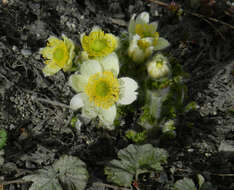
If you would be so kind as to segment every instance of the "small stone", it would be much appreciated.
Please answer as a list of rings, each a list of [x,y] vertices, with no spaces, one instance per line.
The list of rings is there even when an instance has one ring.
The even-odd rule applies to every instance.
[[[14,52],[18,51],[18,50],[17,46],[13,45],[12,49]]]
[[[225,141],[221,142],[221,143],[219,147],[219,152],[225,152],[234,153],[234,142],[232,141]]]
[[[22,49],[21,52],[21,54],[25,56],[26,57],[31,56],[29,55],[33,55],[32,54],[31,50],[27,49]]]

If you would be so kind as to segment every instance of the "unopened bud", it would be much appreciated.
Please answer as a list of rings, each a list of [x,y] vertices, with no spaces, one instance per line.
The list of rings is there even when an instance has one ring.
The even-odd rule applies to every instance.
[[[154,79],[158,79],[164,77],[168,77],[166,76],[170,75],[170,66],[167,58],[161,54],[156,54],[152,59],[152,60],[148,62],[147,67],[148,75]]]

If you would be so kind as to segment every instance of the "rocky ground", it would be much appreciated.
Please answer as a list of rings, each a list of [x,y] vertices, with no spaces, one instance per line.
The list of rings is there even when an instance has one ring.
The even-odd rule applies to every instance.
[[[148,0],[84,0],[10,0],[6,1],[2,0],[0,6],[0,128],[6,129],[8,134],[7,144],[5,148],[5,161],[0,171],[0,183],[19,179],[37,169],[50,165],[63,154],[77,156],[86,163],[91,177],[88,186],[91,190],[92,183],[96,181],[107,183],[103,172],[103,164],[116,157],[118,150],[125,147],[130,143],[123,135],[128,126],[125,121],[120,128],[113,131],[104,131],[89,124],[82,124],[80,130],[75,129],[70,126],[70,122],[75,113],[68,108],[69,102],[74,93],[67,83],[69,74],[60,72],[51,77],[44,77],[42,71],[44,64],[39,52],[39,48],[46,46],[46,40],[50,35],[59,36],[64,34],[79,44],[79,35],[84,32],[89,32],[93,26],[97,25],[102,27],[106,32],[111,32],[117,35],[124,31],[132,14],[147,11],[151,14],[151,20],[160,20],[159,31],[160,35],[169,40],[171,44],[170,48],[166,50],[171,55],[177,58],[178,62],[183,65],[185,71],[189,73],[190,77],[186,82],[188,89],[189,99],[197,102],[199,106],[197,111],[190,112],[184,117],[179,119],[181,123],[177,128],[177,137],[167,142],[157,144],[169,151],[169,161],[165,168],[165,178],[163,182],[158,179],[147,176],[147,181],[142,180],[141,189],[167,189],[165,184],[173,182],[186,176],[195,179],[196,174],[200,174],[215,187],[219,190],[234,190],[234,118],[230,111],[234,109],[234,32],[233,1],[220,0],[210,5],[203,0],[204,5],[197,8],[186,1],[175,1],[183,7],[185,13],[179,17],[166,8]],[[7,190],[27,190],[31,183],[14,183],[3,186]],[[218,19],[212,21],[208,17]],[[191,126],[186,125],[191,122]],[[168,3],[171,1],[162,1]]]

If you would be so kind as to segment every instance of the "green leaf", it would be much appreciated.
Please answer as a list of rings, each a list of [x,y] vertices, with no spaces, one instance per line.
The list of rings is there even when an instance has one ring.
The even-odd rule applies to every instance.
[[[197,176],[199,187],[200,188],[201,188],[205,181],[204,177],[202,175],[198,174]]]
[[[0,149],[1,149],[6,145],[7,137],[7,133],[5,129],[0,129]]]
[[[27,181],[32,181],[33,183],[30,188],[29,190],[50,190],[54,189],[59,190],[84,190],[88,180],[88,172],[87,172],[85,163],[79,159],[75,157],[71,156],[65,156],[67,155],[63,156],[60,159],[54,163],[52,167],[48,167],[44,169],[40,169],[34,174],[26,176],[23,179]]]
[[[76,189],[80,190],[85,189],[88,179],[88,174],[85,163],[76,157],[70,156],[65,155],[56,162],[54,163],[54,167],[59,176],[59,179],[62,183],[65,190],[71,190]]]
[[[145,130],[141,132],[137,132],[133,130],[127,130],[125,134],[125,136],[129,139],[130,139],[134,142],[136,143],[141,142],[142,142],[147,138],[147,134],[146,130]]]
[[[134,145],[132,144],[127,147],[123,149],[118,152],[118,158],[121,160],[113,160],[111,161],[109,166],[105,167],[105,173],[107,176],[107,180],[111,182],[115,183],[121,186],[130,187],[134,177],[137,179],[138,175],[142,173],[150,172],[154,171],[158,172],[163,170],[161,164],[167,162],[168,153],[163,149],[158,148],[154,148],[151,144],[139,145]]]
[[[197,189],[193,181],[193,180],[190,179],[185,177],[185,178],[182,179],[177,181],[174,185],[174,189],[172,190],[197,190]]]
[[[49,190],[54,189],[59,190],[63,190],[62,186],[60,184],[56,175],[56,174],[55,170],[51,167],[44,169],[39,169],[36,173],[36,174],[29,175],[24,177],[23,179],[27,181],[32,181],[33,183],[30,188],[29,190]]]
[[[196,102],[192,101],[193,102],[189,102],[186,106],[185,105],[184,112],[188,112],[192,110],[196,110],[198,108],[198,104]]]
[[[200,189],[201,190],[217,190],[217,188],[213,186],[210,182],[205,182]]]

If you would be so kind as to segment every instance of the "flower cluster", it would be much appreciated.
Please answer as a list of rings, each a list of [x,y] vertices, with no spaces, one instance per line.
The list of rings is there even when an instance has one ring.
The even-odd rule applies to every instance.
[[[161,37],[159,37],[159,33],[157,31],[156,33],[158,26],[158,22],[155,22],[149,23],[149,14],[145,12],[142,13],[136,17],[135,13],[131,18],[128,29],[129,35],[129,42],[130,44],[128,49],[128,53],[129,57],[131,57],[134,62],[143,62],[149,57],[153,54],[154,50],[155,51],[161,50],[169,46],[169,42],[165,39]]]
[[[128,48],[119,43],[124,40],[110,33],[106,33],[99,27],[95,26],[87,36],[84,32],[80,37],[80,43],[82,47],[77,47],[73,41],[62,34],[62,39],[52,36],[48,38],[48,42],[46,47],[40,49],[40,53],[43,57],[46,65],[43,70],[44,76],[50,76],[55,74],[62,69],[65,72],[71,72],[76,71],[69,78],[69,84],[76,93],[70,102],[70,108],[73,110],[81,109],[81,116],[90,119],[98,118],[101,124],[108,129],[113,129],[114,120],[116,119],[118,105],[127,105],[132,103],[137,99],[139,84],[143,84],[140,80],[138,83],[130,77],[119,77],[121,66],[139,63],[142,62],[141,66],[152,80],[156,80],[164,78],[169,78],[171,74],[171,68],[168,59],[163,55],[158,53],[149,59],[156,51],[161,50],[169,46],[169,42],[165,39],[161,37],[157,31],[158,26],[158,22],[149,23],[149,15],[146,11],[137,16],[134,14],[130,21],[128,29]],[[130,59],[123,59],[123,56],[128,56]],[[125,54],[118,53],[122,51],[127,53]],[[132,77],[139,80],[134,74]],[[129,75],[134,71],[129,71]],[[128,60],[128,62],[123,61]]]

